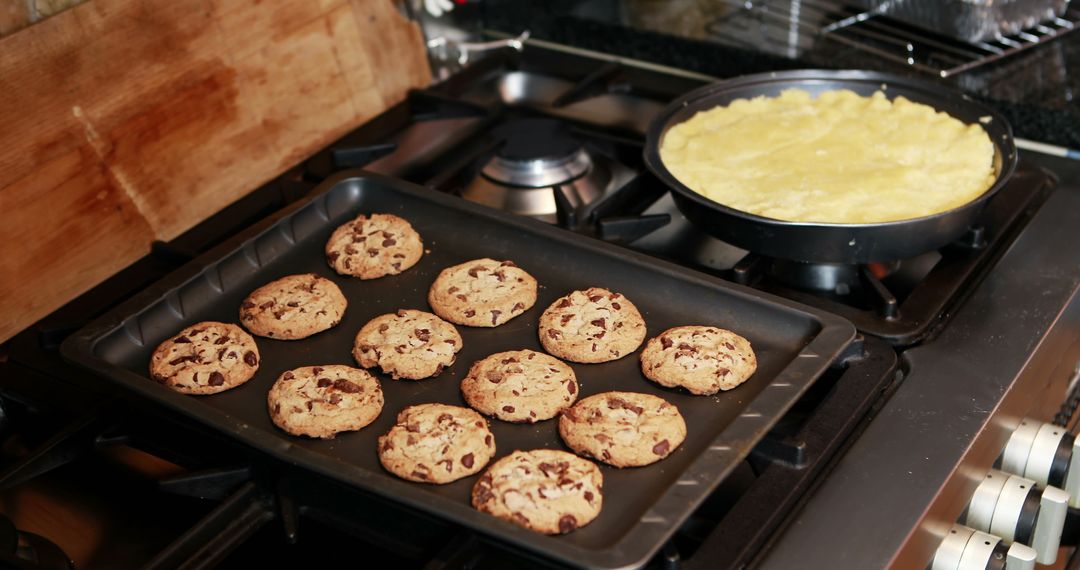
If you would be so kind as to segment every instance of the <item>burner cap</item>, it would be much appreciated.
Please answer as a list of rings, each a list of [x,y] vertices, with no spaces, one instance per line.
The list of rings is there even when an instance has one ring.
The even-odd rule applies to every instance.
[[[485,177],[502,184],[522,187],[537,188],[566,183],[588,173],[592,161],[580,141],[572,135],[568,126],[558,120],[539,118],[528,118],[509,121],[494,129],[493,133],[502,143],[499,149],[481,171]]]
[[[505,142],[496,154],[501,158],[513,161],[551,160],[569,157],[582,149],[581,143],[573,137],[567,125],[557,120],[541,118],[527,118],[510,121],[494,129],[494,134]]]

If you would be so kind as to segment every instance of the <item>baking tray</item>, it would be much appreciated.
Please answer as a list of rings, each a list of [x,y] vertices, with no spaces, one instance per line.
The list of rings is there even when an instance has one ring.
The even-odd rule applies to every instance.
[[[135,393],[211,427],[275,457],[559,561],[582,567],[619,568],[644,564],[854,338],[854,326],[841,318],[528,219],[514,216],[398,180],[353,171],[329,178],[308,197],[197,259],[70,337],[61,347],[64,357]],[[759,368],[755,376],[735,391],[700,398],[660,387],[642,377],[637,353],[610,363],[574,366],[582,397],[612,389],[658,394],[678,406],[689,425],[687,441],[665,460],[647,467],[621,470],[602,466],[605,496],[603,511],[593,523],[568,535],[553,537],[537,534],[471,509],[468,495],[477,475],[443,486],[408,483],[385,472],[377,462],[376,437],[388,431],[401,408],[429,401],[465,405],[458,388],[471,363],[494,352],[525,348],[541,350],[536,332],[538,317],[549,304],[570,290],[603,286],[628,296],[644,315],[650,337],[671,326],[699,323],[729,328],[749,338],[758,354]],[[266,410],[266,393],[281,371],[304,365],[354,364],[350,353],[355,333],[372,317],[401,308],[429,309],[425,294],[441,268],[479,257],[511,259],[539,279],[537,305],[505,325],[490,330],[459,327],[464,343],[456,363],[434,379],[398,382],[378,373],[387,401],[380,417],[363,431],[341,434],[333,441],[292,437],[273,427]],[[206,320],[236,322],[239,303],[253,289],[283,275],[314,272],[336,281],[350,302],[342,323],[334,329],[297,342],[257,338],[262,358],[257,375],[241,387],[215,395],[197,397],[178,394],[148,379],[149,354],[162,341],[190,323]],[[423,237],[427,251],[418,264],[401,275],[368,281],[336,275],[326,264],[322,248],[335,227],[361,213],[393,213],[408,219]],[[528,426],[492,421],[499,458],[516,449],[563,448],[554,420]]]
[[[1002,36],[1017,34],[1063,14],[1068,6],[1070,0],[856,0],[857,4],[866,9],[956,39],[970,43],[990,41]]]

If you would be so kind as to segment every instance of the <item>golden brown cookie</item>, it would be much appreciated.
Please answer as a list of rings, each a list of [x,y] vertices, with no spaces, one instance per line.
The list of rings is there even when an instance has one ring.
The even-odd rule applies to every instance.
[[[733,332],[715,327],[701,326],[682,326],[672,328],[649,340],[641,355],[642,371],[648,379],[667,387],[682,387],[696,395],[711,395],[721,390],[730,390],[744,382],[756,371],[757,363],[756,356],[749,341]]]
[[[159,345],[151,356],[150,367],[151,377],[160,383],[182,393],[197,395],[215,394],[235,387],[248,381],[257,371],[260,359],[257,345],[252,337],[235,324],[207,321],[189,326]]]
[[[575,362],[594,363],[616,360],[636,350],[644,339],[646,331],[645,323],[637,309],[625,296],[600,288],[591,288],[583,291],[575,291],[555,301],[542,315],[539,322],[539,335],[541,343],[546,351],[558,357]]]
[[[366,371],[342,365],[324,365],[303,367],[284,372],[270,389],[267,397],[269,413],[273,422],[279,427],[290,434],[318,438],[333,438],[338,432],[358,430],[366,426],[376,419],[382,410],[384,399],[378,381]]]
[[[684,441],[687,432],[685,423],[677,408],[662,398],[646,394],[626,392],[606,392],[585,398],[563,413],[559,422],[559,431],[565,443],[577,453],[592,457],[617,467],[644,466],[665,458]]]
[[[523,313],[534,305],[537,297],[537,282],[533,277],[510,261],[497,261],[485,258],[471,261],[444,269],[435,280],[429,291],[428,300],[435,313],[450,322],[463,325],[479,327],[492,327],[500,325]]]
[[[598,467],[591,462],[561,450],[538,449],[531,451],[516,451],[494,463],[475,484],[472,493],[472,504],[476,509],[543,534],[565,534],[588,524],[598,516],[602,508],[603,477]]]
[[[457,353],[462,347],[462,340],[455,327],[430,313],[414,310],[400,310],[396,313],[382,315],[371,320],[358,332],[354,344],[353,355],[362,367],[369,368],[376,366],[395,379],[403,378],[417,380],[437,375],[446,367],[454,363]]]
[[[471,475],[483,469],[495,453],[495,442],[485,419],[474,411],[467,408],[434,403],[408,407],[398,414],[397,421],[390,431],[378,440],[379,459],[386,470],[406,480],[417,482],[443,484]]]
[[[332,234],[325,247],[326,258],[330,266],[340,274],[356,276],[364,280],[399,274],[416,264],[423,254],[423,244],[419,235],[406,220],[392,214],[371,214],[370,216],[362,215],[338,227]]]
[[[470,406],[484,414],[509,422],[531,423],[550,419],[574,403],[577,397],[578,388],[574,371],[570,366],[551,356],[530,350],[521,350],[497,353],[474,363],[468,374],[462,381],[461,390],[466,401]]]
[[[302,339],[337,325],[343,317],[347,304],[346,298],[335,283],[316,274],[289,275],[254,290],[241,304],[240,313],[241,323],[252,333],[264,337],[288,340]]]

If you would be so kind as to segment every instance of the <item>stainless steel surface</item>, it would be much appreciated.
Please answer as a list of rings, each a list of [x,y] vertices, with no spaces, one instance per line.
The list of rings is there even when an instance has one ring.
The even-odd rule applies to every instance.
[[[592,161],[584,148],[579,148],[567,156],[546,157],[526,159],[512,159],[496,154],[481,170],[482,175],[498,183],[507,185],[534,188],[567,183],[586,174],[590,169]]]
[[[855,0],[857,4],[875,14],[882,14],[960,40],[974,43],[994,39],[1001,36],[1014,35],[1060,16],[1068,5],[1070,0]]]
[[[924,568],[1024,416],[1047,420],[1056,413],[1080,352],[1080,247],[1050,247],[1046,244],[1075,244],[1080,215],[1080,164],[1066,159],[1028,155],[1060,176],[1063,182],[937,338],[902,355],[907,377],[764,558],[761,568],[920,568]],[[843,536],[844,548],[822,548]]]
[[[483,174],[475,177],[462,192],[462,196],[466,199],[517,214],[531,216],[550,223],[555,223],[557,210],[555,192],[561,192],[571,206],[575,208],[593,203],[607,192],[613,191],[626,183],[632,175],[628,168],[600,156],[589,158],[586,154],[586,173],[569,180],[556,180],[551,186],[535,187],[513,186],[493,180],[494,176],[487,176],[486,166]]]

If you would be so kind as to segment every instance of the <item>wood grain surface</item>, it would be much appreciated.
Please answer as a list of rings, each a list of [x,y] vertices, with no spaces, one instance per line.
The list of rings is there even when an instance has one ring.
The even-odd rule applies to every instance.
[[[148,252],[153,239],[171,239],[401,99],[410,88],[426,85],[430,80],[422,37],[417,27],[400,15],[392,0],[92,0],[0,40],[0,236],[6,250],[0,258],[0,343]]]

